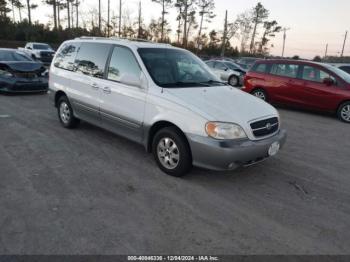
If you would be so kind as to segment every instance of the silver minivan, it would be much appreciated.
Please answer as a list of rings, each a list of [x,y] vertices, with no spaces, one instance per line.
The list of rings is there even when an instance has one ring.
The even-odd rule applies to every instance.
[[[206,64],[190,52],[170,45],[111,38],[92,38],[84,37],[63,43],[56,54],[50,70],[49,85],[51,98],[57,109],[60,122],[66,128],[76,128],[81,120],[94,124],[143,145],[147,151],[152,152],[160,169],[171,176],[183,176],[194,166],[215,170],[232,170],[238,167],[251,165],[276,155],[286,141],[286,131],[280,128],[280,117],[275,108],[261,100],[221,82],[211,71]]]

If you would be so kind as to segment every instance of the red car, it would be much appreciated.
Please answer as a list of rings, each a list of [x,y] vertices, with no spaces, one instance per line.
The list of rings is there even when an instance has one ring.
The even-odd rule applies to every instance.
[[[342,121],[350,123],[350,74],[330,65],[305,61],[285,60],[263,60],[257,61],[245,77],[243,90],[264,100],[273,103],[288,105],[313,110],[322,111],[335,112]]]

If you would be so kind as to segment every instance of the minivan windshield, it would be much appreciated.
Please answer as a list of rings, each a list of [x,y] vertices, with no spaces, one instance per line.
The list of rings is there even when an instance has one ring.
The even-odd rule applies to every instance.
[[[330,65],[324,65],[326,68],[334,73],[344,80],[346,82],[349,84],[350,84],[350,74],[349,74],[346,72],[334,66]]]
[[[163,48],[139,48],[138,52],[154,82],[158,85],[165,88],[176,88],[214,86],[226,85],[219,80],[210,70],[207,65],[189,51],[179,49]]]

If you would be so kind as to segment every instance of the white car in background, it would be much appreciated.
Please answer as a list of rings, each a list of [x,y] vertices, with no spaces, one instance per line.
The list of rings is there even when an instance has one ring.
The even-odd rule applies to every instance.
[[[245,70],[241,68],[236,68],[232,62],[220,60],[208,60],[210,61],[205,61],[205,62],[216,75],[223,81],[234,87],[239,87],[243,85],[243,81],[245,73]]]
[[[18,48],[19,51],[24,53],[30,57],[35,60],[38,60],[47,65],[51,64],[52,60],[54,56],[55,52],[50,45],[43,43],[34,43],[30,42],[29,44],[28,42],[24,48]]]

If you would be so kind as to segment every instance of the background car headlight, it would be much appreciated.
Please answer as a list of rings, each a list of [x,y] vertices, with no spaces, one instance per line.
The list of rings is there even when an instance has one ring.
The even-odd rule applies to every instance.
[[[213,138],[222,140],[227,139],[239,139],[246,138],[247,136],[242,127],[236,124],[231,123],[213,122],[208,122],[206,125],[206,132],[209,136]]]
[[[0,69],[0,77],[13,77],[13,74],[5,70]]]

